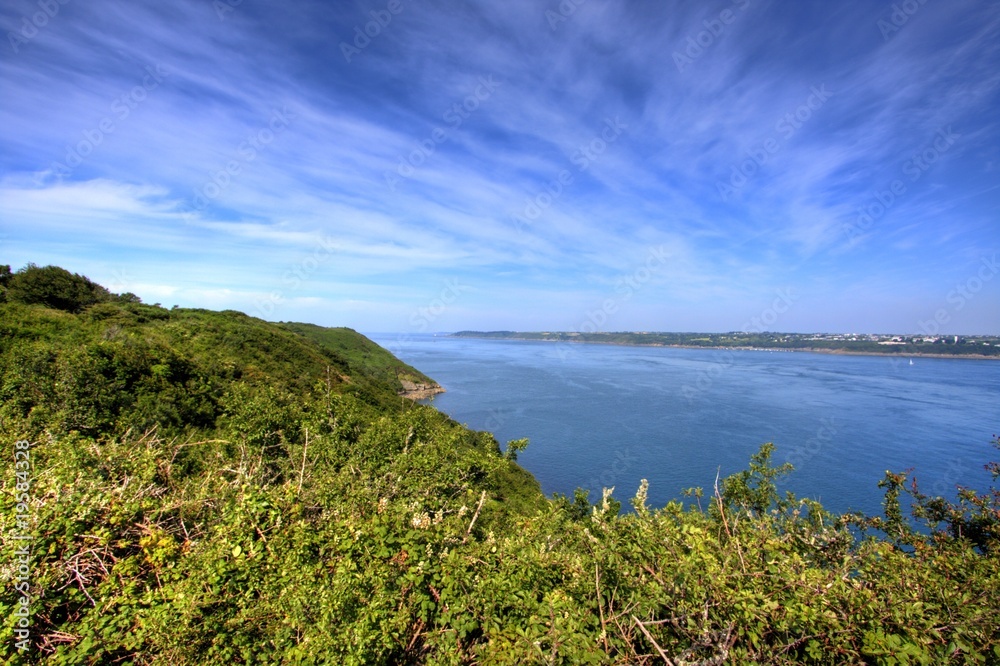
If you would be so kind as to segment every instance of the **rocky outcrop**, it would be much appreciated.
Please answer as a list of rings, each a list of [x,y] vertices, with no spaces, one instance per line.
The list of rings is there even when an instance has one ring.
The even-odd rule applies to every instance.
[[[417,383],[404,379],[400,379],[403,389],[398,393],[402,396],[416,400],[429,398],[446,391],[441,386],[435,383]]]

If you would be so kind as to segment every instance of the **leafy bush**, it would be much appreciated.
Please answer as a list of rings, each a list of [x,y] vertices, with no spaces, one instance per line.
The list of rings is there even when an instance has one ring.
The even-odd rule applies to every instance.
[[[110,292],[86,278],[55,266],[39,267],[33,264],[29,264],[9,277],[4,278],[7,300],[27,304],[41,304],[52,308],[75,313],[90,305],[110,299]]]

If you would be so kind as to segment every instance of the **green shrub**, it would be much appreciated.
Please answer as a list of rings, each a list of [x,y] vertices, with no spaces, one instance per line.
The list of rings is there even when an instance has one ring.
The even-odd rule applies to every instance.
[[[57,309],[75,313],[90,305],[110,299],[110,292],[86,278],[55,266],[39,267],[33,264],[29,264],[4,280],[5,284],[7,300],[27,304],[38,304]]]

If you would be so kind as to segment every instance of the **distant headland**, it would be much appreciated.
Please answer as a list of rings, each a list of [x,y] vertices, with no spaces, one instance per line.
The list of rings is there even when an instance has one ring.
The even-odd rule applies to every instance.
[[[744,332],[710,333],[632,332],[567,332],[461,331],[450,335],[457,337],[536,341],[692,348],[754,349],[774,351],[805,351],[825,353],[913,357],[1000,359],[1000,336],[851,334]]]

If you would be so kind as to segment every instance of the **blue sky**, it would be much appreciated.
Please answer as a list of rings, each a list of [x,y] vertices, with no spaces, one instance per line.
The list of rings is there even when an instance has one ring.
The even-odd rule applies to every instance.
[[[427,332],[464,329],[729,331],[751,328],[755,317],[779,331],[1000,333],[1000,4],[996,0],[623,2],[597,0],[466,2],[399,0],[340,2],[34,0],[3,3],[0,71],[0,263],[60,264],[110,287],[165,305],[237,309],[272,320],[299,320],[371,331]]]

